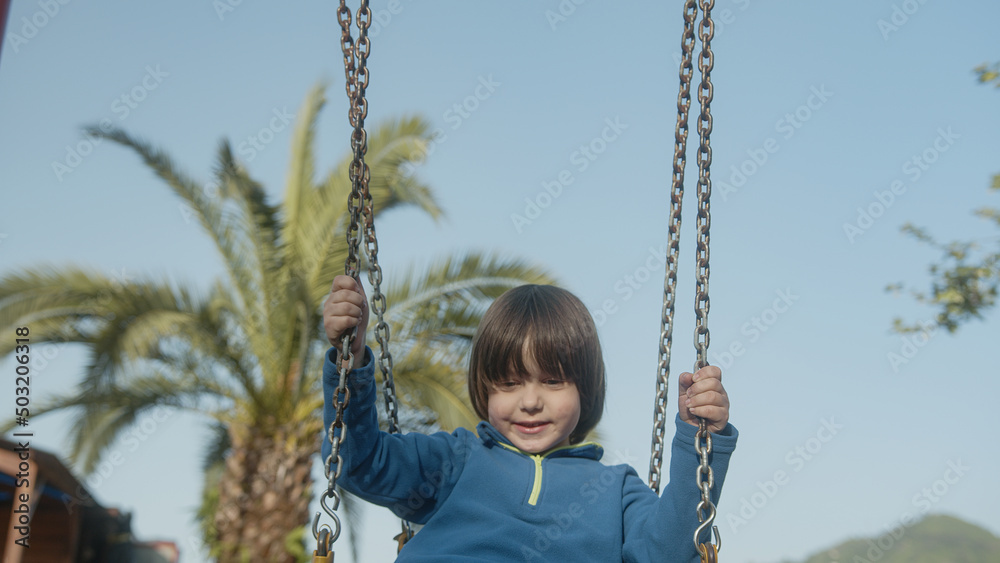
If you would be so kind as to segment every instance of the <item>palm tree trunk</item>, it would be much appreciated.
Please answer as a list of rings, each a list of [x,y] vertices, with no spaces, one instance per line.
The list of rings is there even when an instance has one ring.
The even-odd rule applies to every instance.
[[[295,563],[295,558],[286,547],[286,541],[295,530],[309,522],[308,512],[312,486],[311,473],[312,457],[316,449],[315,438],[319,429],[310,432],[303,428],[287,426],[268,431],[231,424],[229,431],[232,444],[220,485],[219,502],[214,517],[214,524],[219,543],[215,550],[219,563]]]

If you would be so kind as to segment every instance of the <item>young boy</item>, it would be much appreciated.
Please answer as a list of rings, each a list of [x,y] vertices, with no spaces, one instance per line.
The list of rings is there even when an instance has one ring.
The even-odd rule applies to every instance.
[[[338,485],[370,502],[385,506],[401,517],[424,526],[400,552],[396,562],[583,562],[687,562],[700,560],[692,539],[698,523],[695,510],[701,496],[694,482],[698,461],[693,447],[697,416],[705,418],[713,435],[713,502],[717,502],[738,433],[728,422],[729,403],[718,368],[711,366],[679,376],[679,413],[672,448],[669,483],[659,498],[628,465],[606,466],[599,462],[604,450],[597,444],[581,441],[597,424],[604,408],[605,370],[596,328],[586,307],[570,292],[550,286],[522,286],[504,293],[487,311],[473,341],[469,373],[469,393],[480,421],[476,434],[461,428],[452,433],[390,435],[378,430],[373,359],[364,339],[369,316],[363,288],[349,276],[337,276],[324,308],[324,326],[332,347],[324,365],[325,424],[328,429],[334,417],[333,399],[338,380],[338,347],[342,335],[356,326],[359,333],[352,350],[355,360],[349,379],[350,402],[344,415],[347,436],[340,447],[344,465]],[[323,460],[330,454],[330,443],[324,439]]]

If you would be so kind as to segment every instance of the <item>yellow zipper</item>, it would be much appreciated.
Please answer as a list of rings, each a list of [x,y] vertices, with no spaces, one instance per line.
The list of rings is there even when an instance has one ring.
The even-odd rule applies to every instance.
[[[529,497],[528,503],[532,506],[536,505],[540,492],[542,480],[542,460],[544,456],[540,455],[531,455],[530,457],[535,461],[535,470],[534,481],[531,493]]]
[[[542,462],[544,458],[556,452],[561,450],[579,447],[589,444],[593,444],[593,442],[564,446],[551,450],[543,454],[528,454],[513,446],[501,442],[497,442],[503,447],[531,458],[534,462],[534,476],[532,489],[529,498],[528,505],[535,506],[539,497],[542,483]]]

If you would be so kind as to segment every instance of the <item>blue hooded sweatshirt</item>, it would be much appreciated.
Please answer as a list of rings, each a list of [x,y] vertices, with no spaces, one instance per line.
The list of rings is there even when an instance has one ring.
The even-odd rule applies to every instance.
[[[696,428],[676,418],[668,484],[660,498],[641,480],[631,466],[600,464],[604,449],[594,443],[571,445],[539,454],[523,453],[486,421],[477,425],[477,435],[461,427],[452,433],[390,435],[379,430],[375,402],[377,394],[371,350],[366,348],[366,366],[349,373],[350,402],[344,416],[347,436],[340,449],[345,464],[337,485],[372,503],[387,507],[400,517],[424,526],[401,550],[396,563],[569,562],[613,562],[686,563],[700,561],[692,539],[698,523],[695,510],[701,496],[694,482],[698,461],[693,445]],[[738,433],[730,424],[721,433],[713,434],[713,451],[710,461],[714,473],[713,502],[717,502]],[[333,400],[339,377],[335,363],[337,351],[330,348],[324,366],[324,422],[327,430],[335,418]],[[321,452],[325,461],[332,447],[325,436]]]

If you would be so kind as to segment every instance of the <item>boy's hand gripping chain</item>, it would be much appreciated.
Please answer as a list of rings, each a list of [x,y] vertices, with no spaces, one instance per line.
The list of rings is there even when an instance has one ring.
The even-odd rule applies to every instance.
[[[680,82],[671,192],[671,210],[668,233],[668,247],[661,326],[661,336],[649,481],[652,489],[659,494],[666,418],[666,408],[676,289],[684,173],[685,168],[691,81],[693,72],[694,27],[699,11],[703,12],[699,33],[702,49],[698,63],[702,78],[698,93],[700,111],[698,127],[700,142],[698,157],[699,168],[696,259],[696,326],[694,339],[697,356],[695,371],[707,365],[709,338],[707,321],[710,303],[708,294],[710,209],[709,202],[711,191],[710,168],[712,157],[710,142],[712,123],[710,108],[713,92],[710,74],[714,61],[710,43],[715,31],[711,14],[715,0],[686,0],[684,8],[684,31],[682,37],[682,59],[679,72]],[[694,446],[701,460],[695,480],[702,495],[696,511],[700,523],[693,538],[703,563],[716,562],[721,542],[717,528],[713,524],[717,511],[709,496],[715,481],[708,461],[712,446],[711,436],[703,419],[700,419]],[[715,543],[699,541],[708,527],[713,527]]]

